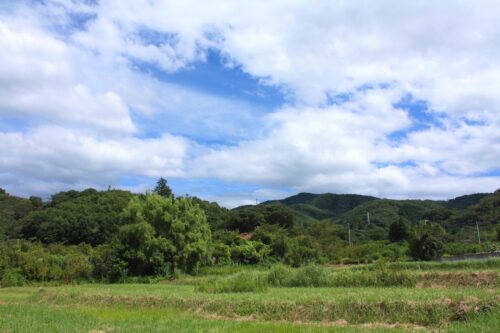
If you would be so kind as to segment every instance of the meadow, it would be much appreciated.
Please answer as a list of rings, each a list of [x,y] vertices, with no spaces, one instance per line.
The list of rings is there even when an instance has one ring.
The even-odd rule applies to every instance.
[[[308,266],[297,269],[279,265],[268,267],[235,266],[206,268],[195,276],[183,275],[174,279],[148,284],[80,284],[53,286],[35,285],[0,289],[0,332],[185,332],[355,332],[359,331],[390,332],[414,331],[494,332],[500,323],[499,287],[500,271],[500,259],[474,262],[446,263],[369,265],[348,267],[330,267]]]

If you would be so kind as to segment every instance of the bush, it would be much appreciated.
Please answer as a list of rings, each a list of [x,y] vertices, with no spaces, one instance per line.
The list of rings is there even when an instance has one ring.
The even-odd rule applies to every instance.
[[[0,282],[0,286],[3,287],[13,287],[25,285],[26,281],[25,277],[21,274],[20,269],[15,269],[9,268],[4,271],[1,278]]]
[[[429,261],[437,258],[442,252],[443,247],[443,243],[436,237],[430,234],[426,233],[420,237],[413,239],[410,243],[410,253],[412,257],[416,260],[420,260]]]

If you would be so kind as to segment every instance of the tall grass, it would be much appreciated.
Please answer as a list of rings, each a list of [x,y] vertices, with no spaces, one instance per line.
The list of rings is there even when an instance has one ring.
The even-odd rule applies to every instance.
[[[418,275],[405,271],[396,271],[380,269],[376,271],[357,271],[339,270],[337,271],[317,266],[306,266],[296,269],[280,265],[275,265],[267,272],[247,271],[234,274],[228,277],[217,277],[197,284],[196,290],[202,292],[220,293],[233,292],[251,292],[256,291],[261,292],[266,290],[268,286],[273,287],[387,287],[392,286],[415,287],[418,281]]]
[[[248,271],[250,272],[240,272],[228,277],[211,279],[211,280],[201,282],[196,285],[196,290],[200,292],[217,293],[240,292],[262,292],[267,290],[267,283],[266,276],[261,273]]]
[[[467,299],[457,298],[452,299],[442,298],[426,301],[409,301],[393,299],[377,300],[365,300],[361,297],[346,298],[333,302],[328,299],[303,300],[297,299],[293,301],[269,300],[264,297],[257,299],[237,299],[222,297],[212,298],[208,301],[205,297],[198,298],[180,297],[135,297],[104,295],[100,294],[94,295],[63,293],[40,293],[32,301],[41,304],[50,304],[101,307],[158,308],[172,307],[179,310],[196,311],[196,313],[214,314],[228,318],[235,317],[251,317],[257,320],[288,321],[327,321],[332,322],[342,319],[351,324],[370,323],[406,323],[429,326],[443,324],[447,322],[471,320],[483,313],[493,312],[498,314],[499,306],[497,301],[492,296],[484,299],[474,298]]]
[[[254,265],[229,265],[227,266],[209,266],[201,267],[198,272],[198,275],[204,276],[207,275],[213,275],[226,276],[241,272],[257,269],[261,267]]]
[[[357,271],[339,270],[337,271],[316,266],[307,266],[297,269],[293,269],[280,265],[278,265],[271,268],[267,276],[269,285],[275,287],[387,287],[392,286],[415,287],[418,281],[418,275],[407,271],[394,271],[379,269],[376,271]]]
[[[420,270],[424,271],[433,270],[439,271],[452,270],[473,270],[496,269],[500,269],[500,258],[491,258],[486,260],[465,260],[446,262],[398,262],[388,263],[383,266],[387,269],[394,270]],[[348,270],[360,270],[367,271],[380,269],[379,265],[361,265],[345,268]]]

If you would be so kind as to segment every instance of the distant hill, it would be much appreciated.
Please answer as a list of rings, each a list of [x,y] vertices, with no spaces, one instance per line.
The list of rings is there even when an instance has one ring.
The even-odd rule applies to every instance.
[[[355,228],[361,229],[368,224],[368,220],[367,213],[369,213],[370,219],[370,224],[382,227],[388,227],[394,222],[401,218],[410,223],[415,223],[422,219],[425,214],[433,210],[443,208],[439,203],[429,200],[401,200],[379,199],[358,206],[342,215],[339,222],[344,225],[349,223]]]
[[[460,212],[456,215],[452,216],[447,222],[448,229],[460,235],[465,239],[476,233],[476,221],[479,225],[482,232],[488,231],[489,232],[493,232],[494,228],[500,223],[500,189],[491,194],[486,195],[476,204],[470,206],[465,210]]]
[[[283,205],[292,210],[299,221],[307,222],[313,220],[334,219],[338,218],[349,211],[360,205],[378,199],[374,197],[352,194],[333,194],[329,193],[323,194],[299,193],[299,194],[280,200],[267,201],[261,204],[278,204]]]
[[[470,207],[471,206],[479,203],[481,199],[491,194],[492,193],[477,193],[475,194],[465,195],[454,198],[447,201],[440,201],[440,203],[444,206],[448,208],[453,208],[459,210],[464,210]]]
[[[264,202],[259,205],[282,205],[291,210],[297,223],[309,225],[326,220],[333,224],[341,225],[345,227],[349,224],[352,231],[358,238],[373,239],[384,239],[391,224],[400,219],[406,220],[409,224],[413,224],[430,216],[438,216],[437,212],[449,211],[450,217],[445,221],[440,221],[449,226],[454,223],[458,227],[472,216],[476,216],[480,208],[475,207],[493,194],[481,193],[460,196],[447,201],[421,200],[403,200],[381,199],[371,196],[351,194],[336,194],[328,193],[322,194],[300,193],[281,200],[273,200]],[[237,210],[247,209],[254,206],[242,206],[234,209]],[[491,198],[488,202],[491,207]],[[492,220],[490,215],[488,221]],[[454,220],[450,221],[453,216]]]

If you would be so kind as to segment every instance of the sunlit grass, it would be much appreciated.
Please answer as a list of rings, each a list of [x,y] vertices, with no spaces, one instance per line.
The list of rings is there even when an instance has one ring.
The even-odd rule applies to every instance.
[[[349,325],[342,322],[335,324],[310,323],[260,322],[247,319],[241,320],[232,320],[197,316],[192,314],[180,312],[174,309],[151,309],[95,307],[91,308],[85,307],[72,308],[62,307],[48,307],[44,305],[0,305],[0,332],[14,332],[18,333],[37,332],[91,332],[95,333],[114,332],[218,332],[313,332],[363,332],[368,328],[358,325]],[[391,329],[378,327],[373,327],[369,332],[404,332],[402,328]]]
[[[267,279],[267,290],[254,289],[252,277],[267,277],[270,272],[261,268],[254,270],[246,267],[235,271],[225,269],[200,276],[184,276],[175,283],[143,284],[91,284],[56,286],[0,288],[0,332],[158,332],[363,332],[369,330],[379,332],[394,332],[423,327],[423,331],[436,330],[449,330],[453,332],[489,332],[498,327],[500,316],[499,287],[494,285],[467,286],[458,288],[445,285],[438,288],[399,286],[368,287],[274,287]],[[321,285],[321,277],[314,274],[337,269],[325,267],[326,271],[316,268],[293,271],[304,285]],[[205,281],[233,281],[235,288],[221,292],[196,288],[196,284]],[[364,273],[358,269],[344,275],[349,278],[354,278]],[[437,277],[441,274],[449,274],[450,270],[434,272]],[[498,273],[487,267],[482,272]]]

